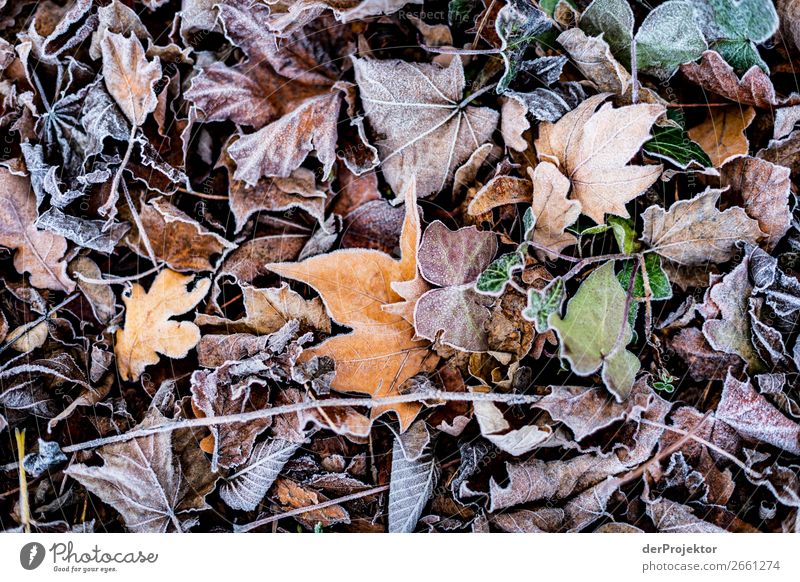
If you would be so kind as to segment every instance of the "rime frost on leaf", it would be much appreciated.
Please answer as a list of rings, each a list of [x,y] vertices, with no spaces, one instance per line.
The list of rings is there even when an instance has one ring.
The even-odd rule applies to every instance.
[[[434,490],[438,479],[439,473],[438,465],[429,448],[421,456],[413,460],[407,459],[400,442],[400,438],[396,436],[392,452],[392,463],[390,479],[388,529],[389,533],[406,533],[413,532],[425,506]]]
[[[387,181],[395,193],[400,195],[411,179],[415,180],[418,195],[423,198],[440,191],[451,183],[455,170],[479,147],[488,141],[498,122],[499,114],[491,108],[468,105],[469,97],[465,99],[463,92],[465,85],[464,71],[460,59],[454,58],[446,69],[434,64],[414,63],[397,60],[378,61],[354,58],[355,75],[366,116],[372,128],[381,137],[376,142],[380,155],[382,168]]]

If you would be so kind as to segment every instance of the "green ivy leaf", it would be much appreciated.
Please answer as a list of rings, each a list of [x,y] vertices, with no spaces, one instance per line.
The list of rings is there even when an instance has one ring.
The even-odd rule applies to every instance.
[[[701,147],[697,143],[690,139],[685,129],[672,126],[662,127],[656,126],[653,131],[653,137],[643,145],[644,151],[653,156],[664,159],[682,169],[686,169],[694,163],[698,164],[704,168],[713,166],[711,160]]]
[[[631,42],[636,41],[637,69],[665,78],[671,77],[680,65],[698,59],[707,46],[703,33],[694,21],[694,11],[691,5],[682,0],[668,0],[650,12],[634,37],[634,16],[627,0],[594,0],[581,17],[580,26],[584,31],[595,36],[602,34],[617,59],[630,68]]]
[[[563,279],[558,277],[553,280],[542,290],[533,289],[529,289],[528,294],[528,303],[526,308],[522,312],[523,318],[533,323],[538,333],[545,333],[550,327],[548,321],[551,314],[559,313],[563,302],[565,298],[565,289]]]
[[[654,253],[648,253],[645,257],[644,261],[652,296],[651,294],[650,300],[666,300],[672,298],[672,288],[668,277],[661,265],[661,258]],[[637,272],[632,291],[633,298],[637,301],[645,301],[645,294],[644,279],[640,268]],[[635,259],[623,261],[623,267],[618,276],[620,283],[624,289],[628,290],[628,287]]]
[[[632,338],[632,331],[627,319],[626,306],[626,295],[614,272],[614,261],[609,261],[589,275],[569,302],[564,319],[554,312],[547,321],[556,331],[560,340],[560,355],[568,361],[573,372],[581,376],[588,376],[602,369],[602,378],[607,388],[620,401],[624,400],[630,392],[640,365],[639,359],[625,348]],[[617,350],[617,338],[622,332],[622,340]]]
[[[695,20],[715,49],[740,75],[756,64],[768,74],[769,69],[761,58],[755,45],[766,41],[778,30],[779,18],[772,0],[691,0],[695,13]]]
[[[761,57],[755,45],[751,41],[744,39],[738,39],[734,40],[721,40],[713,44],[713,48],[721,55],[726,62],[732,66],[737,74],[741,75],[752,67],[757,66],[762,69],[765,73],[769,73],[769,69],[767,65]]]
[[[486,295],[501,296],[505,289],[512,277],[514,272],[522,269],[525,262],[524,253],[526,249],[524,243],[519,249],[513,252],[504,254],[492,262],[480,275],[475,284],[475,290],[479,293]]]
[[[614,236],[620,252],[630,254],[636,252],[641,248],[641,244],[638,240],[638,236],[634,228],[634,224],[632,220],[612,215],[608,215],[606,224],[592,226],[577,233],[582,236],[587,235],[601,234],[611,230]]]

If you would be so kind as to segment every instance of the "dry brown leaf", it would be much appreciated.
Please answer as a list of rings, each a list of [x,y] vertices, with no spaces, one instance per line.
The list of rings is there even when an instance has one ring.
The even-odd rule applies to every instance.
[[[533,184],[532,211],[535,222],[533,232],[529,236],[531,241],[550,249],[556,253],[560,253],[565,247],[575,244],[578,240],[573,234],[565,232],[566,228],[575,223],[581,212],[581,202],[566,199],[571,183],[551,162],[542,162],[533,170],[528,167],[528,173]],[[551,259],[555,258],[555,254],[538,251],[539,256],[548,255]]]
[[[497,207],[510,204],[524,203],[532,201],[531,184],[529,180],[506,175],[494,177],[479,190],[468,206],[467,211],[470,215],[479,216]]]
[[[401,241],[401,260],[396,260],[380,251],[347,249],[313,257],[299,263],[269,264],[268,268],[281,276],[307,283],[318,291],[332,319],[338,323],[352,328],[353,332],[332,337],[316,347],[305,350],[301,361],[323,355],[329,356],[336,361],[336,375],[331,387],[342,392],[354,392],[379,397],[395,395],[401,384],[422,370],[427,365],[433,365],[435,358],[430,355],[428,342],[414,340],[414,326],[402,317],[388,312],[383,307],[404,300],[392,287],[393,283],[411,281],[417,277],[416,255],[419,238],[419,220],[413,186],[405,190],[406,214]],[[420,408],[418,404],[403,404],[373,411],[373,417],[388,410],[397,411],[403,430],[410,425]]]
[[[153,112],[157,105],[157,98],[154,91],[154,86],[161,78],[162,71],[159,59],[146,60],[144,50],[138,38],[132,33],[127,37],[107,30],[101,44],[103,59],[103,73],[107,89],[132,125],[141,126],[149,113]]]
[[[317,298],[306,300],[289,288],[288,284],[284,284],[277,288],[258,288],[247,285],[241,285],[244,306],[246,314],[242,319],[234,320],[214,315],[200,314],[194,319],[197,325],[229,333],[246,333],[262,335],[272,333],[278,330],[291,320],[297,320],[304,330],[318,331],[329,335],[332,326],[321,300]]]
[[[243,136],[227,148],[229,154],[236,164],[235,178],[255,187],[261,177],[276,177],[287,178],[298,168],[312,151],[316,151],[317,157],[323,167],[323,176],[328,176],[336,159],[336,145],[338,137],[337,125],[342,96],[337,92],[309,98],[293,111],[254,133]]]
[[[736,241],[743,240],[756,244],[763,236],[756,221],[748,217],[744,210],[738,207],[729,208],[722,212],[717,209],[716,205],[722,191],[710,188],[690,200],[682,200],[673,204],[667,212],[660,206],[651,206],[643,214],[643,240],[658,254],[680,265],[693,266],[727,262],[733,256]]]
[[[716,51],[708,50],[703,53],[700,63],[689,63],[681,66],[681,71],[692,81],[706,89],[742,105],[751,105],[759,108],[770,109],[779,104],[794,104],[795,100],[781,101],[777,99],[773,85],[768,75],[759,67],[753,66],[739,79],[734,70]]]
[[[792,217],[789,201],[791,186],[789,168],[773,164],[765,160],[748,156],[735,159],[721,168],[721,183],[730,187],[734,197],[731,203],[741,205],[749,216],[758,221],[759,228],[768,236],[764,244],[767,251],[772,251],[789,229]]]
[[[600,92],[609,92],[619,95],[626,93],[631,81],[630,73],[612,56],[608,43],[600,37],[589,37],[579,28],[571,28],[560,34],[557,40],[567,51],[578,69],[595,85]]]
[[[115,350],[118,370],[123,380],[137,380],[147,366],[159,362],[159,353],[172,358],[183,358],[196,346],[200,338],[200,330],[195,324],[187,321],[170,321],[171,316],[184,314],[193,308],[206,296],[211,284],[210,279],[202,279],[196,282],[192,290],[188,292],[187,287],[193,279],[193,275],[182,275],[166,268],[158,274],[147,293],[139,283],[134,283],[131,289],[123,298],[126,308],[125,324],[116,334]]]
[[[286,510],[292,510],[319,504],[329,499],[324,495],[284,477],[280,477],[274,482],[273,490],[276,501]],[[349,513],[341,505],[332,505],[324,508],[314,510],[295,516],[296,520],[312,530],[319,522],[324,528],[339,523],[350,523]]]
[[[16,251],[14,258],[14,267],[21,274],[26,272],[30,273],[30,284],[36,288],[70,292],[76,285],[67,275],[67,264],[62,259],[67,249],[67,242],[64,237],[50,232],[37,230],[34,225],[37,217],[37,206],[29,179],[13,175],[6,168],[0,168],[0,245]]]
[[[658,179],[662,170],[662,165],[638,166],[626,165],[650,136],[650,129],[656,119],[664,113],[664,107],[657,105],[638,104],[614,109],[607,103],[597,110],[609,94],[601,94],[589,98],[576,108],[563,116],[556,124],[541,123],[539,137],[534,144],[540,159],[552,161],[571,182],[571,199],[581,202],[581,212],[600,224],[605,223],[605,213],[626,217],[630,216],[624,205],[641,194]]]
[[[192,432],[185,430],[174,433],[163,432],[101,447],[97,452],[104,461],[103,466],[72,465],[64,472],[120,512],[129,530],[136,532],[162,533],[168,531],[184,531],[184,523],[192,518],[193,514],[209,507],[205,502],[205,496],[214,486],[217,477],[209,469],[207,460],[196,444]],[[151,408],[138,429],[161,424],[168,421],[155,409]]]
[[[152,249],[157,259],[166,263],[171,269],[182,272],[199,271],[213,271],[225,254],[237,247],[221,236],[209,230],[172,204],[164,197],[158,197],[141,206],[140,217]],[[128,234],[127,243],[141,256],[147,258],[148,254],[138,232]]]
[[[355,74],[366,116],[372,128],[382,138],[377,142],[385,178],[394,192],[399,195],[404,191],[410,180],[415,179],[418,195],[423,198],[444,189],[452,180],[456,168],[470,157],[473,152],[488,141],[497,125],[499,114],[490,108],[469,106],[462,103],[465,80],[461,59],[455,58],[446,69],[434,64],[406,62],[399,60],[376,60],[354,59]]]
[[[688,130],[688,136],[702,147],[711,160],[714,167],[718,168],[735,157],[747,155],[749,143],[744,131],[752,122],[755,116],[755,110],[751,107],[744,108],[738,106],[715,107],[709,108],[710,112],[708,117],[700,124]]]

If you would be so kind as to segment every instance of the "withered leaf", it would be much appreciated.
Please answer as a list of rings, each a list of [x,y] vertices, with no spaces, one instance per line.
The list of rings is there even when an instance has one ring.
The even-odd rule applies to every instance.
[[[162,70],[158,59],[147,60],[140,41],[135,35],[125,36],[108,31],[103,38],[101,45],[103,60],[103,73],[107,89],[132,125],[141,126],[149,113],[156,109],[157,103],[154,86],[161,78]]]
[[[187,466],[174,448],[179,438],[173,439],[172,432],[161,432],[155,434],[101,447],[97,452],[104,461],[103,466],[72,465],[64,472],[120,512],[128,529],[134,532],[162,533],[169,531],[184,531],[184,524],[195,513],[209,507],[205,502],[205,496],[213,486],[215,479],[208,478],[212,473],[202,453],[192,454],[188,456],[194,466]],[[162,424],[167,420],[155,409],[150,409],[139,429]]]
[[[658,105],[640,104],[615,109],[607,103],[597,110],[609,95],[601,94],[589,98],[554,124],[544,123],[540,126],[540,134],[534,145],[541,160],[551,161],[571,182],[571,198],[580,202],[581,212],[600,224],[604,223],[606,214],[629,217],[625,204],[645,191],[661,175],[662,165],[632,166],[627,163],[650,137],[650,129],[656,119],[664,113],[664,108]]]
[[[14,266],[19,273],[29,273],[31,284],[35,287],[68,292],[74,290],[75,284],[67,275],[66,264],[62,259],[67,249],[67,242],[64,237],[47,231],[37,229],[34,224],[37,216],[36,202],[28,179],[13,175],[8,169],[0,168],[0,244],[15,251]]]
[[[720,263],[730,260],[734,253],[735,243],[740,240],[756,243],[764,236],[756,221],[748,217],[741,207],[732,207],[720,212],[716,206],[722,191],[710,188],[690,200],[681,200],[673,204],[668,211],[658,206],[651,206],[643,214],[644,225],[642,239],[656,252],[667,259],[681,265],[690,266],[704,265],[709,262]]]
[[[383,171],[387,181],[397,195],[401,195],[411,180],[415,180],[418,195],[423,198],[444,189],[452,180],[455,170],[479,147],[488,141],[498,122],[499,114],[490,108],[468,105],[470,98],[462,99],[465,82],[463,67],[460,59],[454,58],[446,69],[434,64],[413,63],[397,60],[378,61],[354,58],[355,74],[366,116],[372,128],[381,137],[377,141]]]
[[[126,307],[126,316],[123,328],[117,331],[115,349],[118,370],[123,380],[137,380],[147,366],[159,362],[159,353],[172,358],[183,358],[196,346],[200,338],[200,332],[197,326],[190,322],[169,320],[174,316],[186,313],[198,304],[206,295],[211,283],[208,278],[196,281],[192,290],[186,288],[195,278],[191,275],[182,275],[166,268],[158,274],[147,293],[139,283],[134,283],[129,292],[122,297]]]

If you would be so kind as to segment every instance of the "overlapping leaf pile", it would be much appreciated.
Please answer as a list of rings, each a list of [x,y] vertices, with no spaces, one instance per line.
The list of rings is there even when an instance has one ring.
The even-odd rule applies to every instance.
[[[793,64],[800,54],[796,0],[670,0],[648,4],[623,0],[347,0],[49,0],[0,3],[0,529],[41,531],[599,531],[800,532],[800,215],[795,198],[800,161],[800,101]]]

